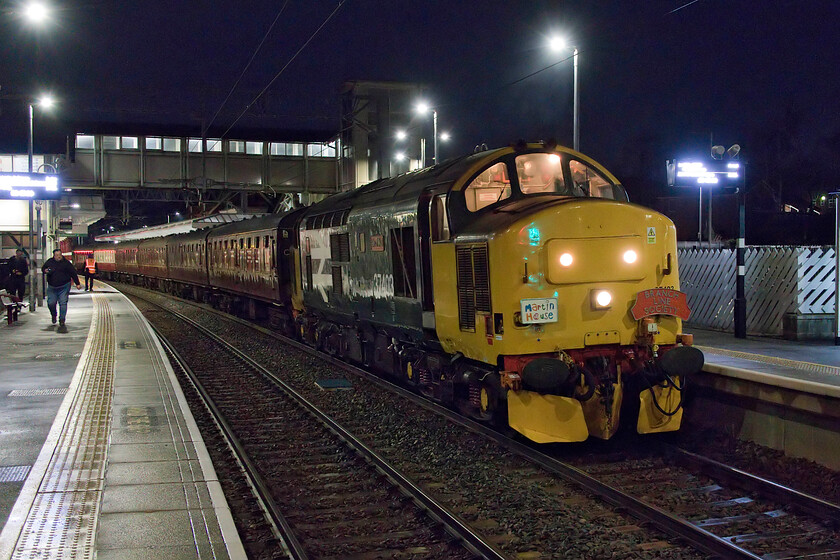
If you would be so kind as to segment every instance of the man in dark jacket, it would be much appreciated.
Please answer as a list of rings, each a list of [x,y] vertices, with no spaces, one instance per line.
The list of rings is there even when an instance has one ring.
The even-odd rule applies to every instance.
[[[80,289],[81,285],[75,268],[63,255],[60,249],[55,249],[52,257],[44,263],[42,269],[47,275],[48,286],[47,291],[48,306],[52,319],[52,323],[56,324],[56,303],[59,307],[59,325],[58,332],[67,332],[65,324],[71,281],[75,284],[76,288]]]
[[[14,257],[9,258],[8,262],[10,271],[9,286],[9,290],[12,295],[19,297],[22,301],[24,298],[26,283],[26,277],[29,273],[27,261],[22,249],[17,249]]]

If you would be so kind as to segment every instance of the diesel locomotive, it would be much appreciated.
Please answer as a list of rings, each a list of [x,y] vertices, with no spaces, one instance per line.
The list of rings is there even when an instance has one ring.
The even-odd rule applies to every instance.
[[[681,328],[690,311],[679,285],[675,225],[664,215],[631,203],[619,181],[602,166],[581,153],[554,144],[521,144],[472,154],[332,196],[312,206],[181,235],[78,251],[94,251],[104,275],[207,302],[227,311],[269,320],[277,329],[337,357],[363,365],[482,421],[504,423],[538,443],[583,441],[591,435],[605,440],[616,434],[622,415],[640,434],[679,430],[682,418],[682,392],[686,379],[703,368],[703,356]]]

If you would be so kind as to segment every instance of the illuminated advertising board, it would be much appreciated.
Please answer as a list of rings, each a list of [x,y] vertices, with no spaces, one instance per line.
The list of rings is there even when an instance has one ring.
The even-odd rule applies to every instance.
[[[744,186],[744,164],[736,160],[727,160],[701,159],[688,159],[668,160],[666,163],[668,186],[681,187],[739,189]]]
[[[0,172],[0,199],[13,200],[55,200],[61,197],[60,179],[58,175],[45,173],[18,173]]]

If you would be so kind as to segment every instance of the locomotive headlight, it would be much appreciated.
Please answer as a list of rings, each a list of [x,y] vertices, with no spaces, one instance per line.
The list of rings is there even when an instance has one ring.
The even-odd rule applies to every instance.
[[[594,309],[606,309],[610,307],[612,300],[612,295],[609,291],[605,290],[593,290],[591,294],[592,294],[592,304]]]
[[[567,267],[571,266],[574,260],[572,255],[569,253],[564,253],[560,256],[559,261],[562,266]]]
[[[638,257],[636,251],[632,250],[627,250],[623,255],[623,259],[626,264],[631,264],[636,262]]]

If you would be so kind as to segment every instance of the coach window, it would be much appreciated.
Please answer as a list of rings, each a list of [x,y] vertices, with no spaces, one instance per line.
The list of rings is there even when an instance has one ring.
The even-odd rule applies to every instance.
[[[487,169],[477,176],[470,184],[465,191],[465,197],[468,210],[475,212],[495,203],[508,198],[511,194],[509,178],[506,165],[500,162]]]
[[[431,204],[430,221],[431,219],[432,241],[446,241],[450,239],[450,232],[446,208],[447,194],[435,196]]]
[[[162,150],[162,138],[158,137],[145,137],[145,146],[146,150]]]
[[[271,241],[270,261],[270,265],[273,270],[275,267],[275,252],[276,242],[274,238],[272,238]]]

